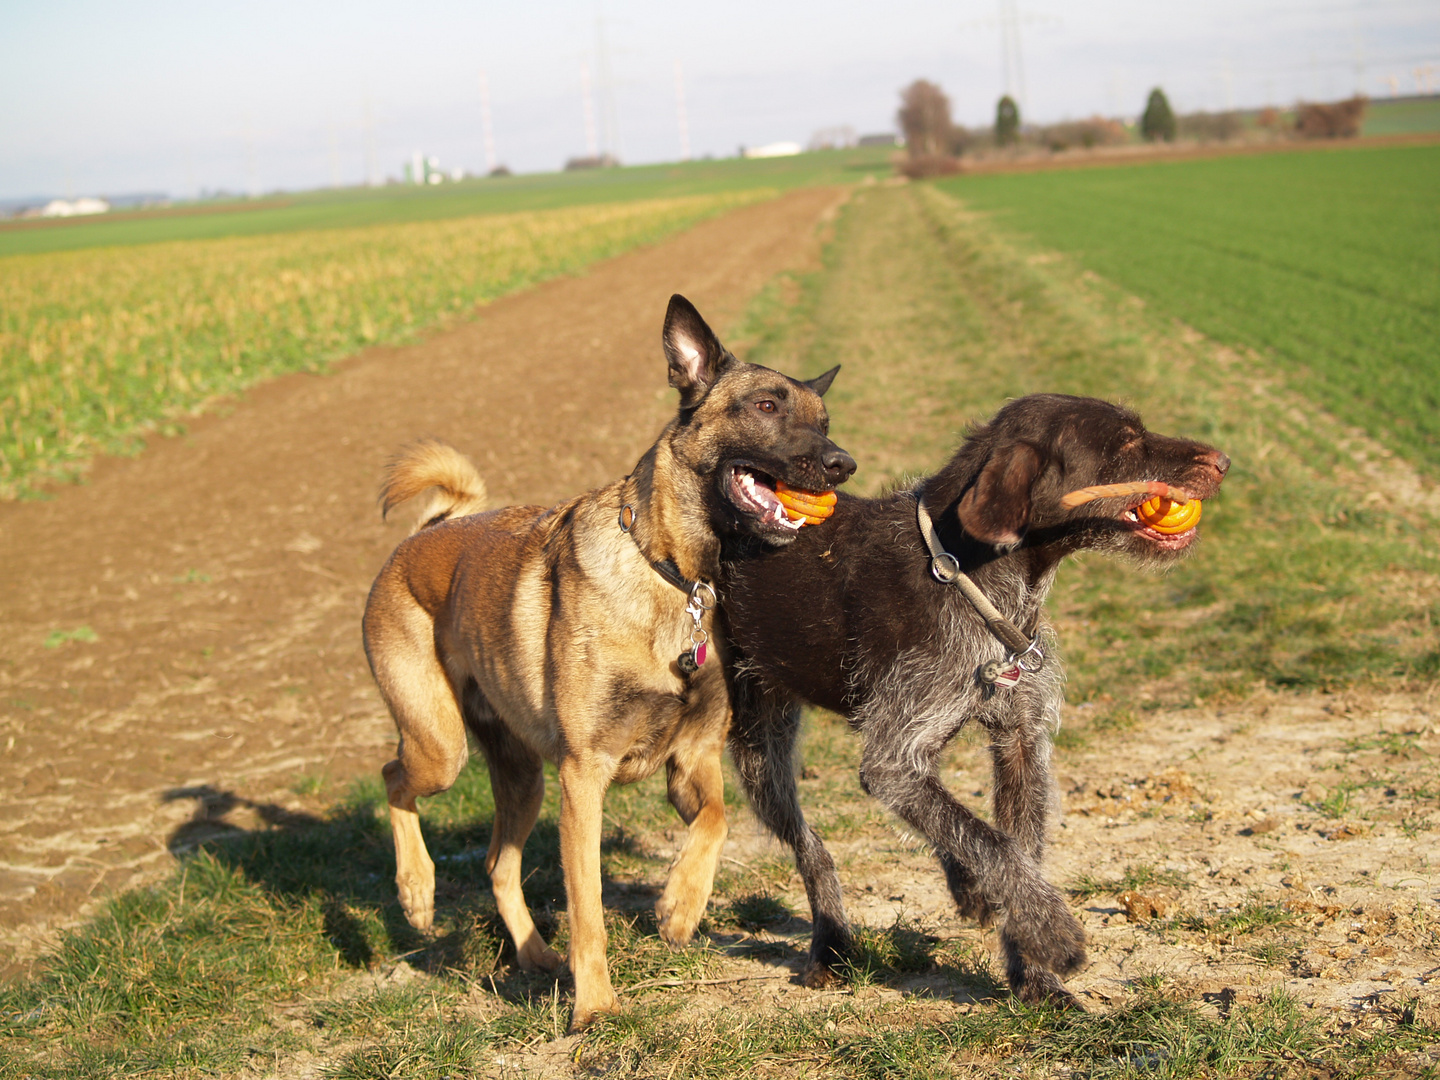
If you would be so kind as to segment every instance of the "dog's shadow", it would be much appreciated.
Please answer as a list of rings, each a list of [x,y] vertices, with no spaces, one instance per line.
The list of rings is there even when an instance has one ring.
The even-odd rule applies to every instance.
[[[387,814],[374,798],[354,797],[321,815],[254,800],[214,785],[195,785],[166,791],[165,802],[194,801],[192,816],[172,831],[167,846],[184,864],[199,861],[251,883],[286,907],[312,906],[319,911],[325,935],[351,970],[377,969],[397,961],[422,971],[480,983],[511,1002],[538,1003],[553,993],[558,976],[520,971],[511,941],[496,908],[484,864],[493,819],[485,807],[468,820],[445,822],[426,817],[423,827],[436,867],[436,924],[428,934],[414,930],[405,919],[394,885],[394,856]],[[756,960],[790,972],[791,981],[799,982],[808,950],[809,920],[762,898],[744,896],[711,906],[697,939],[726,954]],[[987,999],[1001,987],[979,971],[945,971],[954,964],[933,953],[935,939],[910,941],[905,930],[889,944],[922,964],[896,964],[891,956],[857,957],[857,970],[842,973],[844,983],[881,983],[894,988],[967,1001]],[[629,926],[611,937],[632,937],[632,950],[660,951],[653,911],[667,860],[647,857],[633,836],[622,829],[607,829],[603,850],[645,863],[643,880],[606,878],[603,891],[606,908]],[[525,898],[542,936],[553,942],[564,921],[565,895],[556,821],[542,817],[525,846],[523,869]],[[571,989],[570,975],[562,969],[558,979],[562,992]],[[628,979],[616,964],[617,987],[623,995]]]
[[[319,815],[254,800],[216,786],[198,785],[167,790],[164,801],[195,800],[193,816],[171,832],[167,846],[183,864],[200,862],[242,878],[285,906],[319,908],[325,935],[339,952],[342,962],[355,969],[372,969],[395,960],[431,973],[449,972],[493,982],[500,993],[516,999],[548,994],[556,979],[517,972],[512,944],[496,909],[484,865],[493,819],[487,811],[455,823],[423,821],[427,844],[436,863],[436,923],[430,932],[418,932],[407,923],[396,894],[394,856],[387,815],[372,799],[356,797]],[[525,897],[542,935],[553,938],[565,905],[557,823],[541,818],[526,845],[523,867]]]

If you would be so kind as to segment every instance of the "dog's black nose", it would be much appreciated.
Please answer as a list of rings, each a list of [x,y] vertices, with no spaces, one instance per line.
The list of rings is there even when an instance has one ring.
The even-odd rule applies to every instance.
[[[845,481],[856,471],[857,465],[853,458],[845,451],[837,447],[833,447],[822,455],[822,464],[825,470],[827,479],[832,483],[837,485]]]

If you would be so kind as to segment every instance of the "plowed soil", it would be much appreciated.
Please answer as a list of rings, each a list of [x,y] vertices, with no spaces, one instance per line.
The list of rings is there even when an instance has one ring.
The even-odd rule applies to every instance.
[[[485,307],[474,318],[410,347],[370,349],[325,376],[285,377],[190,423],[187,436],[155,442],[137,459],[100,462],[85,486],[58,490],[51,501],[0,506],[0,970],[33,953],[48,931],[75,920],[104,893],[162,873],[182,849],[220,830],[284,816],[310,795],[379,768],[393,750],[393,727],[372,686],[360,643],[359,621],[369,583],[405,526],[380,524],[375,499],[381,465],[399,444],[428,433],[448,439],[477,461],[495,502],[549,503],[623,475],[658,433],[673,406],[658,337],[670,293],[687,294],[717,327],[727,326],[765,282],[818,256],[817,228],[844,196],[833,190],[809,190],[739,210],[667,242]]]

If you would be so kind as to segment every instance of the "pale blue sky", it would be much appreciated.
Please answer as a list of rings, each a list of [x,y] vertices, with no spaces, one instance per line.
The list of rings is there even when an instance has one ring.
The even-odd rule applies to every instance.
[[[363,115],[367,94],[373,111],[377,166],[382,175],[398,175],[413,149],[436,155],[446,168],[484,166],[478,82],[482,68],[489,78],[498,157],[516,171],[549,170],[587,149],[579,86],[582,61],[595,73],[596,0],[552,0],[538,3],[370,2],[139,0],[126,4],[62,0],[44,3],[0,1],[0,198],[158,190],[185,197],[200,187],[267,190],[359,182],[364,176]],[[622,159],[632,163],[678,158],[674,64],[683,62],[692,152],[720,155],[778,139],[804,142],[819,128],[848,124],[861,132],[891,130],[899,89],[915,77],[930,77],[951,94],[957,121],[988,124],[1003,86],[997,0],[794,3],[735,0],[701,5],[653,0],[603,0]],[[1405,94],[1416,89],[1414,69],[1429,63],[1440,89],[1440,4],[1433,0],[1218,0],[1180,5],[1141,0],[1016,0],[1022,23],[1026,118],[1042,122],[1092,114],[1135,114],[1151,86],[1163,85],[1180,111],[1346,96],[1358,86],[1381,98],[1392,74]]]

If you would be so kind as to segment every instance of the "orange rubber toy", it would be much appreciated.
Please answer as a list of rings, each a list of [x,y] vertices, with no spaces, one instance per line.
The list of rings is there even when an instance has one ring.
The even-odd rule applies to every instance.
[[[1200,520],[1202,509],[1202,501],[1193,499],[1185,502],[1176,502],[1161,496],[1156,496],[1136,507],[1136,513],[1141,522],[1158,532],[1169,535],[1183,533],[1196,526]]]
[[[817,492],[794,488],[777,479],[775,486],[776,495],[791,521],[800,521],[802,525],[819,523],[827,519],[833,512],[837,497],[835,491]]]

